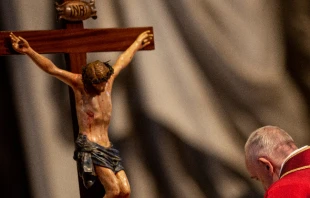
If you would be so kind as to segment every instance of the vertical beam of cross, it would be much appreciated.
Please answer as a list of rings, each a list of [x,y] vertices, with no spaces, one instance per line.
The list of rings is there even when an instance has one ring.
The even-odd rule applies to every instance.
[[[70,53],[65,55],[66,59],[66,64],[70,71],[74,72],[75,73],[80,73],[82,65],[86,65],[87,61],[86,53]],[[96,198],[103,197],[104,193],[104,189],[103,189],[102,185],[98,185],[99,183],[100,182],[96,182],[96,186],[95,184],[91,189],[86,190],[86,189],[83,185],[81,178],[79,177],[80,198]],[[75,102],[74,95],[71,89],[70,90],[70,97],[71,109],[73,126],[74,134],[74,139],[76,139],[78,132],[79,132],[77,119],[76,115]],[[78,21],[80,22],[76,22],[72,23],[68,22],[65,25],[67,30],[68,29],[73,29],[78,31],[79,29],[83,29],[83,21]],[[69,0],[63,0],[65,1],[63,2],[67,1]]]

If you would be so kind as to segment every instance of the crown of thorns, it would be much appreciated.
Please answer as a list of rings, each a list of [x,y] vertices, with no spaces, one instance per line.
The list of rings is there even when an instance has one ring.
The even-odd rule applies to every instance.
[[[109,61],[103,62],[103,64],[110,70],[104,75],[105,76],[99,78],[95,75],[98,78],[94,78],[88,75],[87,72],[87,68],[95,64],[102,63],[102,62],[98,61],[95,61],[95,62],[87,64],[88,65],[83,66],[82,71],[82,78],[84,83],[97,84],[101,83],[102,82],[107,82],[111,76],[112,74],[113,76],[114,71],[113,67],[109,64]]]

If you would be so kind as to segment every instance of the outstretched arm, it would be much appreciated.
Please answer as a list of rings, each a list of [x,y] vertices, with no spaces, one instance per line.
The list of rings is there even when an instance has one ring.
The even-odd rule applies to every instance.
[[[74,74],[70,72],[60,69],[56,66],[50,60],[43,56],[39,54],[31,48],[28,42],[23,38],[19,36],[20,37],[18,37],[11,32],[10,35],[12,46],[15,51],[26,55],[31,58],[34,63],[45,72],[54,76],[62,81],[72,87],[74,83],[77,78],[77,74]]]
[[[130,62],[137,51],[141,49],[150,44],[151,40],[153,39],[153,35],[150,30],[149,30],[140,34],[135,41],[125,52],[120,55],[113,67],[114,69],[114,75],[112,76],[116,77],[122,69],[126,67]]]

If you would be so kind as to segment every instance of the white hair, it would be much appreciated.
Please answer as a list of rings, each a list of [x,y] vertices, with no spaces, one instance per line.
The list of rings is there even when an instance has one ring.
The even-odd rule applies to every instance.
[[[254,131],[249,137],[244,147],[245,151],[245,157],[246,161],[255,164],[260,157],[264,157],[274,161],[274,162],[278,164],[282,161],[287,157],[288,153],[297,148],[291,136],[281,128],[274,126],[264,126]]]

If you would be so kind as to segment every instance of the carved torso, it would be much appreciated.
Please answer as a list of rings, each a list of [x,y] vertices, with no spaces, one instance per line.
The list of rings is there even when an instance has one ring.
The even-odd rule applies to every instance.
[[[83,90],[75,90],[76,107],[79,130],[80,133],[87,135],[90,140],[99,144],[106,147],[110,146],[110,142],[108,136],[108,130],[110,122],[112,109],[111,94],[111,90],[108,82],[105,86],[105,90],[98,95],[94,94],[90,94]]]

